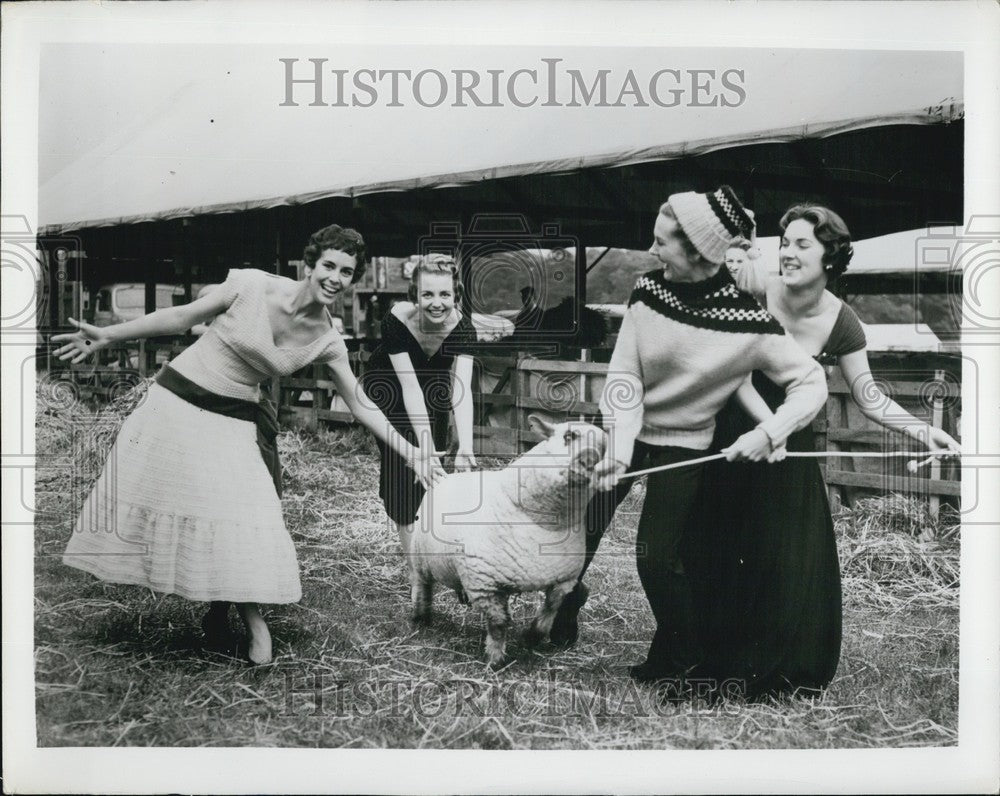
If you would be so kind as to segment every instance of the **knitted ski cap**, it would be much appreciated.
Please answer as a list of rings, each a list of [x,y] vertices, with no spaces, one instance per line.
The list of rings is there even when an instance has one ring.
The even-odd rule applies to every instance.
[[[751,238],[755,225],[753,219],[739,201],[731,187],[724,185],[710,193],[685,192],[671,195],[668,202],[685,234],[705,259],[713,263],[723,263],[725,256],[725,251],[734,238],[741,236]]]

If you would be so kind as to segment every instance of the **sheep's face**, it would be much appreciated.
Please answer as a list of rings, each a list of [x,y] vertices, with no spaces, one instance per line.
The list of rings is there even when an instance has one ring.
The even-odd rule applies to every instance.
[[[529,419],[530,427],[547,438],[531,451],[532,455],[552,456],[552,460],[567,470],[569,480],[575,484],[589,483],[593,469],[603,458],[606,444],[606,433],[596,426],[582,422],[568,422],[553,424],[536,415],[531,415]]]

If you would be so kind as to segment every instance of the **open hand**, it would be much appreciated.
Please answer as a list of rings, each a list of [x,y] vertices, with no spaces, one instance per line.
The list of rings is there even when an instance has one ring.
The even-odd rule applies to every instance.
[[[425,489],[429,489],[436,483],[445,477],[446,473],[438,457],[433,455],[433,451],[427,451],[415,448],[408,463],[415,474],[416,479]]]
[[[51,336],[51,342],[56,343],[60,342],[66,343],[52,353],[62,361],[69,359],[74,364],[81,362],[90,354],[95,352],[108,345],[109,341],[103,328],[68,318],[68,322],[77,328],[77,332],[67,333]]]
[[[466,472],[475,469],[478,465],[474,453],[470,450],[464,450],[460,448],[455,454],[454,463],[455,472]]]
[[[928,436],[927,443],[930,450],[936,452],[946,452],[958,455],[961,455],[961,447],[959,443],[943,430],[932,426],[928,426]]]
[[[772,453],[771,441],[767,433],[760,428],[756,428],[738,437],[735,442],[721,451],[726,455],[727,461],[749,461],[756,462],[768,460]]]

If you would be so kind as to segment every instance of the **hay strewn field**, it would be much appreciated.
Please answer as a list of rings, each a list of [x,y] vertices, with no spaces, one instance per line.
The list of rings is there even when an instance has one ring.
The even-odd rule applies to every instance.
[[[133,395],[95,417],[62,396],[46,395],[39,401],[35,592],[37,729],[39,746],[170,746],[403,747],[510,749],[820,748],[954,745],[957,741],[958,675],[958,532],[955,523],[932,523],[919,503],[898,497],[867,501],[836,521],[844,584],[844,645],[837,677],[823,698],[754,705],[659,705],[649,688],[630,685],[623,668],[641,659],[653,625],[635,571],[633,545],[641,489],[634,489],[590,570],[592,597],[585,610],[580,641],[571,651],[527,650],[516,640],[509,648],[516,662],[494,674],[483,665],[481,618],[446,591],[438,591],[434,626],[416,631],[408,623],[408,588],[397,541],[376,495],[377,463],[371,443],[359,430],[283,434],[279,439],[287,473],[284,509],[299,554],[304,593],[301,604],[270,609],[268,615],[275,641],[275,661],[255,668],[232,656],[202,650],[199,621],[205,606],[131,587],[107,585],[61,564],[60,557],[89,484],[95,479],[113,433]],[[512,612],[522,628],[534,609],[534,599],[513,599]]]

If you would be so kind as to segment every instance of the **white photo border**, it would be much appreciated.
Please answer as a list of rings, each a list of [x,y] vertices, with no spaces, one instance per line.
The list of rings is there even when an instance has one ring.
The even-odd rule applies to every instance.
[[[33,544],[22,522],[31,520],[6,469],[3,484],[3,678],[5,787],[11,792],[416,792],[691,792],[843,793],[984,792],[996,790],[999,704],[997,607],[1000,603],[1000,495],[981,490],[972,520],[962,533],[962,571],[959,744],[955,747],[875,750],[588,752],[349,751],[285,749],[37,749],[35,743],[33,648]],[[37,195],[39,52],[45,42],[173,42],[196,43],[295,41],[332,48],[340,41],[363,41],[375,46],[402,42],[444,47],[453,42],[492,44],[559,44],[600,47],[671,46],[953,50],[965,53],[966,102],[965,215],[1000,215],[1000,94],[995,88],[1000,70],[999,12],[996,3],[568,3],[242,3],[208,2],[190,3],[11,3],[2,8],[2,214],[23,217],[37,230]],[[14,465],[33,450],[33,430],[23,425],[35,400],[31,375],[21,381],[17,346],[3,345],[3,456]],[[1000,403],[997,346],[979,345],[964,352],[977,363],[978,383],[969,383],[974,368],[966,368],[962,391],[976,392],[979,406],[995,412]],[[976,451],[999,452],[996,418],[980,418]],[[23,435],[24,449],[10,449]],[[963,502],[971,486],[963,479]]]

